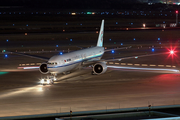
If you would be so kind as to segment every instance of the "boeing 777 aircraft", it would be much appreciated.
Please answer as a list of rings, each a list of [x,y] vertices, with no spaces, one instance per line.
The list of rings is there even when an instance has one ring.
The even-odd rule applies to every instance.
[[[96,47],[87,48],[85,49],[79,50],[61,55],[56,55],[52,57],[49,59],[47,59],[40,57],[24,54],[15,52],[11,52],[13,53],[26,56],[35,58],[47,61],[47,62],[42,63],[39,68],[40,72],[44,74],[48,74],[49,73],[54,76],[53,79],[56,80],[56,75],[60,73],[64,73],[69,72],[78,68],[82,66],[88,65],[92,65],[93,66],[92,70],[92,74],[96,74],[97,75],[102,74],[106,72],[107,68],[106,62],[109,61],[114,60],[118,60],[134,58],[141,57],[150,56],[150,55],[132,56],[133,57],[119,58],[115,59],[101,60],[102,55],[103,57],[104,52],[111,51],[109,50],[105,50],[103,46],[103,42],[104,26],[104,20],[102,20],[101,27],[99,33],[99,35]],[[126,47],[124,48],[117,48],[119,49],[123,49],[128,48]],[[152,54],[155,55],[161,54],[163,53],[159,53],[157,54]]]

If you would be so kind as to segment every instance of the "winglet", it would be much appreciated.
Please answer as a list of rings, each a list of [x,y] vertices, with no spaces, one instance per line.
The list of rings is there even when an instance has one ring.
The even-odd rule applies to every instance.
[[[104,20],[102,20],[101,27],[99,33],[99,35],[97,45],[98,46],[102,47],[103,45],[103,41],[104,27]]]

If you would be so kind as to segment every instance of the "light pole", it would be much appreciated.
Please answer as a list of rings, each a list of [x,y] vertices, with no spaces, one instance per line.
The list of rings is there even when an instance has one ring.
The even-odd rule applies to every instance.
[[[178,10],[176,10],[176,25],[178,25]]]

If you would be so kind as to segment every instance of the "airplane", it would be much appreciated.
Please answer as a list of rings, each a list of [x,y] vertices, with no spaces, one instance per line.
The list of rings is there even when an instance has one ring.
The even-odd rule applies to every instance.
[[[39,71],[43,74],[47,74],[49,73],[54,76],[53,79],[53,81],[57,80],[56,78],[57,74],[63,73],[64,74],[68,73],[79,68],[83,66],[87,66],[91,65],[92,67],[92,75],[99,75],[104,73],[107,71],[107,67],[106,62],[108,61],[117,60],[119,61],[123,59],[127,59],[136,58],[140,57],[151,56],[152,54],[148,55],[134,56],[122,58],[112,59],[103,60],[101,59],[104,53],[112,50],[113,49],[109,49],[105,50],[105,49],[103,46],[104,25],[104,20],[102,20],[98,38],[97,43],[98,44],[94,47],[87,48],[75,51],[69,53],[52,56],[50,59],[37,56],[30,55],[16,52],[10,52],[16,54],[25,56],[39,59],[47,61],[48,62],[43,62],[39,67]],[[119,49],[124,49],[131,48],[131,46],[127,47],[119,48],[114,49],[114,50]],[[158,54],[153,54],[154,55],[158,55],[163,53],[156,53]],[[170,52],[172,52],[171,50]]]

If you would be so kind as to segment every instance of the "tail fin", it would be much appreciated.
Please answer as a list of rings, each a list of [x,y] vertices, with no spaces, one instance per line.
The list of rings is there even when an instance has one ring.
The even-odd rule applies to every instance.
[[[102,20],[101,27],[99,33],[99,35],[97,45],[98,46],[102,47],[103,45],[103,41],[104,27],[104,20]]]

